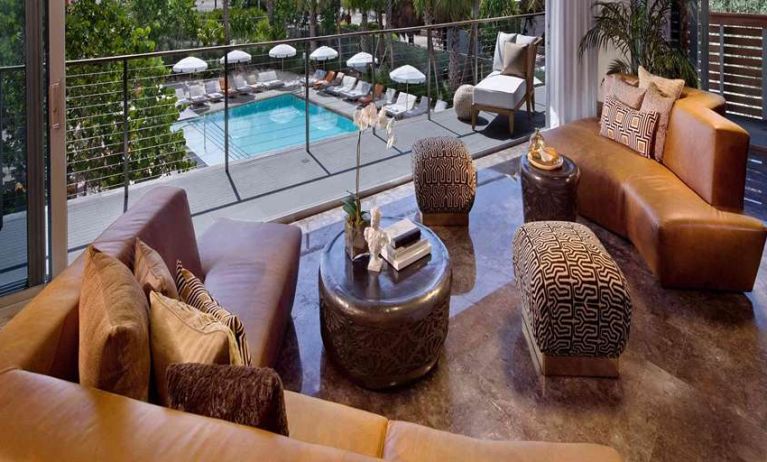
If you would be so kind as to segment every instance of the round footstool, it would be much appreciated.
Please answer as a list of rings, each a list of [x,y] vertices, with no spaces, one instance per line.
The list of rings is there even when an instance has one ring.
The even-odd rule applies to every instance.
[[[631,301],[626,281],[620,269],[590,229],[577,223],[554,221],[524,223],[517,231],[513,241],[513,266],[522,304],[525,336],[543,375],[566,375],[612,377],[618,377],[618,358],[625,349],[629,336],[631,320]]]
[[[453,103],[454,110],[459,120],[470,120],[471,118],[473,99],[474,86],[466,84],[459,87],[454,94]]]
[[[428,226],[462,226],[468,224],[468,216],[475,200],[477,175],[471,155],[463,142],[452,137],[433,137],[417,140],[412,147],[412,167],[416,198],[421,214],[421,221]]]

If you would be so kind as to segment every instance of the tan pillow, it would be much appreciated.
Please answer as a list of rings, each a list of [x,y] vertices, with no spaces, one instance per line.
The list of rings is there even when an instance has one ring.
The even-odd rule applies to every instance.
[[[150,370],[150,353],[147,299],[129,268],[117,259],[103,253],[90,246],[85,253],[85,263],[79,305],[79,370],[80,384],[140,400],[148,400]]]
[[[212,315],[219,321],[228,326],[233,332],[244,364],[248,366],[252,364],[251,356],[245,332],[244,326],[238,317],[227,310],[216,301],[206,289],[201,281],[189,271],[183,267],[182,263],[178,260],[176,272],[176,285],[179,291],[179,296],[182,301],[205,313]]]
[[[166,377],[166,370],[169,365],[176,363],[192,363],[234,365],[243,365],[232,331],[212,316],[202,312],[180,301],[166,297],[156,292],[150,292],[150,322],[152,361],[156,390],[161,403],[165,405],[169,405]]]
[[[526,75],[526,68],[528,45],[521,45],[509,42],[504,43],[503,60],[503,67],[501,73],[503,75],[514,76],[524,78]]]
[[[650,73],[640,65],[638,74],[639,78],[639,88],[648,88],[651,83],[654,83],[658,89],[664,96],[673,98],[673,100],[679,99],[685,86],[685,81],[682,79],[668,79]]]
[[[163,259],[160,254],[138,238],[135,239],[134,275],[148,298],[150,291],[155,291],[171,298],[178,299],[178,293],[175,282]]]
[[[601,120],[600,135],[620,143],[635,151],[644,157],[651,158],[654,139],[659,115],[654,112],[641,112],[626,105],[613,96],[609,96],[605,102]]]
[[[634,109],[639,109],[642,103],[646,90],[646,89],[637,87],[626,82],[623,79],[613,76],[613,81],[610,87],[611,91],[605,94],[605,97],[610,96],[616,97],[619,100],[628,106]]]
[[[662,161],[663,151],[665,144],[666,133],[668,128],[670,113],[673,107],[675,100],[671,97],[664,96],[653,82],[648,87],[640,110],[643,112],[653,112],[658,113],[659,117],[654,146],[652,151],[654,159],[660,162]]]

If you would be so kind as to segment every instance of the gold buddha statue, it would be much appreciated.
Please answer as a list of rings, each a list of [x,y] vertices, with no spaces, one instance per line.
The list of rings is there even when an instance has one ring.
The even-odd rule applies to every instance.
[[[528,154],[527,154],[529,162],[535,167],[545,170],[553,170],[562,166],[563,162],[562,158],[557,152],[555,148],[546,146],[544,137],[537,128],[534,133],[530,138],[529,145]]]

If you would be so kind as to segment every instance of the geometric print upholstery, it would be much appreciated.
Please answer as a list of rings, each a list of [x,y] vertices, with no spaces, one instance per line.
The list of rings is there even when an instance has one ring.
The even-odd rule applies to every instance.
[[[455,213],[468,214],[473,205],[476,193],[477,176],[472,158],[463,142],[451,137],[432,137],[418,140],[412,145],[412,168],[416,199],[421,212],[428,214],[435,213]]]
[[[644,157],[652,158],[654,142],[658,123],[660,115],[656,112],[644,112],[634,109],[623,103],[614,96],[609,96],[605,98],[600,124],[600,135],[618,142],[637,152]]]
[[[591,230],[578,223],[555,221],[540,221],[525,224],[518,229],[513,240],[513,266],[524,309],[535,341],[541,352],[553,356],[565,356],[618,358],[625,348],[629,337],[631,320],[631,301],[625,277],[615,262]]]

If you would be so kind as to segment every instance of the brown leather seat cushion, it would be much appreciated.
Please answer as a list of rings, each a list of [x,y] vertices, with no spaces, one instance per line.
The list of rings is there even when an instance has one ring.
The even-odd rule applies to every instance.
[[[410,423],[398,421],[390,421],[383,456],[384,460],[400,462],[493,462],[497,461],[512,462],[591,462],[595,461],[614,462],[621,462],[619,454],[611,448],[593,444],[523,442],[481,440],[441,431]]]
[[[285,397],[289,428],[291,437],[305,442],[338,448],[373,457],[381,457],[386,436],[388,420],[383,416],[335,403],[292,392],[286,391]]]
[[[238,316],[244,326],[249,344],[253,366],[271,366],[275,363],[292,307],[300,259],[301,230],[297,227],[283,224],[247,222],[222,219],[215,222],[199,240],[199,246],[206,288],[228,311]]]
[[[352,452],[306,443],[255,428],[169,409],[107,393],[43,375],[19,370],[5,370],[0,376],[0,460],[42,460],[71,461],[106,460],[115,461],[184,461],[188,460],[215,461],[273,461],[277,462],[314,461],[370,461],[375,460]]]

